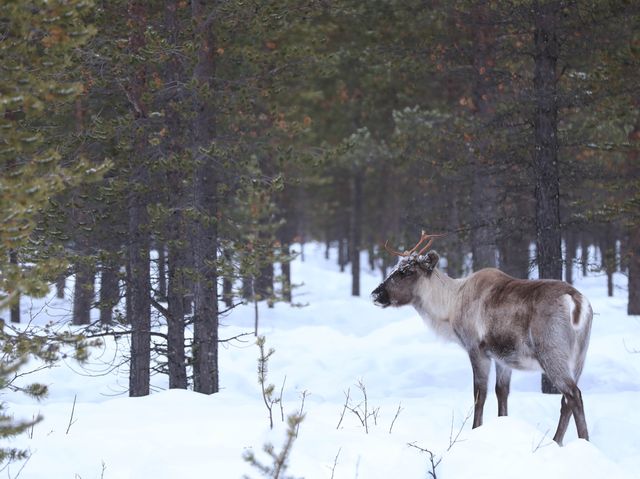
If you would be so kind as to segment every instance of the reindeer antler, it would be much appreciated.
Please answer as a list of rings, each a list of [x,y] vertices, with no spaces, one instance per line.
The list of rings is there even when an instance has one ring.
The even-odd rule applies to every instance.
[[[388,246],[388,240],[386,241],[384,246],[387,251],[392,254],[398,256],[405,257],[409,256],[421,247],[422,243],[428,239],[428,243],[418,252],[418,255],[422,255],[431,245],[433,243],[433,239],[439,237],[446,236],[446,234],[428,234],[423,230],[421,234],[421,237],[417,244],[410,250],[406,251],[402,253],[391,249]]]

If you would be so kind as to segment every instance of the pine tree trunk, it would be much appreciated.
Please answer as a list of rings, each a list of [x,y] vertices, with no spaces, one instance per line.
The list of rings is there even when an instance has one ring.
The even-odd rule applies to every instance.
[[[258,296],[260,300],[268,300],[271,307],[274,288],[274,267],[273,263],[269,262],[267,264],[263,264],[260,268],[258,276],[254,279],[254,293]],[[267,261],[267,258],[262,259]]]
[[[21,323],[20,295],[18,292],[12,300],[10,306],[10,319],[11,323]],[[14,250],[9,251],[9,261],[11,265],[17,267],[19,263],[18,258],[18,253]]]
[[[536,2],[534,6],[534,74],[533,85],[535,103],[534,134],[535,211],[536,223],[538,272],[541,279],[562,279],[562,262],[559,193],[558,143],[558,120],[557,63],[559,51],[559,46],[556,29],[556,18],[558,6],[556,2],[540,4]],[[542,393],[559,393],[543,374]]]
[[[572,230],[567,230],[565,234],[566,253],[565,256],[565,281],[570,284],[573,284],[573,269],[576,256],[577,248],[576,233]]]
[[[211,155],[202,152],[215,138],[215,106],[213,94],[215,73],[215,43],[213,21],[216,17],[206,8],[210,3],[203,0],[195,0],[191,3],[197,63],[193,73],[194,89],[194,108],[192,153],[196,163],[192,184],[194,205],[194,210],[200,212],[194,221],[191,236],[195,272],[194,287],[194,323],[193,358],[194,390],[206,394],[213,394],[219,391],[218,344],[217,273],[216,265],[218,242],[216,219],[218,210],[217,195],[216,161]]]
[[[151,289],[150,266],[150,239],[147,232],[149,221],[147,210],[147,200],[146,189],[149,184],[149,171],[145,163],[146,157],[147,140],[144,129],[145,110],[143,97],[146,86],[146,69],[144,64],[136,66],[129,79],[129,95],[134,121],[132,166],[129,174],[132,184],[127,195],[128,223],[127,261],[128,267],[127,296],[129,300],[128,320],[131,326],[131,339],[129,385],[129,396],[147,396],[150,391],[150,305]],[[146,19],[146,3],[141,0],[130,0],[128,7],[129,20],[131,27],[129,38],[129,47],[133,53],[139,52],[145,45]]]
[[[56,297],[59,299],[64,299],[65,295],[66,281],[66,275],[64,274],[60,274],[56,279],[55,285],[56,289]]]
[[[281,262],[282,278],[282,294],[284,301],[291,303],[292,299],[291,267],[289,259],[291,253],[290,250],[290,245],[286,242],[281,242],[281,253],[286,259]]]
[[[514,193],[508,197],[503,202],[501,213],[504,219],[501,224],[500,236],[498,241],[500,256],[500,262],[499,266],[501,270],[513,277],[521,279],[527,279],[529,274],[529,242],[527,235],[525,222],[523,219],[523,213],[526,209],[523,199]]]
[[[341,236],[338,241],[338,255],[337,259],[340,270],[340,272],[344,272],[347,263],[346,256],[346,240]]]
[[[628,247],[628,253],[627,257],[628,265],[628,315],[640,315],[640,227],[636,226],[630,232]]]
[[[447,274],[453,278],[460,278],[463,274],[463,267],[464,255],[463,242],[460,235],[455,235],[450,240],[447,258]],[[450,223],[456,229],[460,224],[459,198],[457,194],[452,199]]]
[[[613,274],[616,269],[616,257],[614,233],[612,229],[612,225],[605,225],[606,229],[601,239],[601,268],[605,271],[607,279],[607,293],[609,297],[613,297]]]
[[[102,325],[108,325],[113,323],[113,310],[120,298],[119,279],[119,265],[114,261],[105,260],[102,265],[100,276],[100,298],[99,305],[100,315],[99,320]]]
[[[173,208],[165,226],[167,281],[166,291],[167,305],[167,362],[169,377],[169,389],[184,389],[188,388],[187,365],[185,346],[185,315],[190,302],[187,296],[188,288],[186,279],[190,258],[185,243],[187,235],[184,211],[187,205],[184,184],[187,178],[185,173],[178,164],[169,168],[167,172],[167,201]],[[180,26],[178,14],[178,0],[166,0],[164,4],[164,27],[167,40],[173,51],[165,65],[164,72],[166,84],[177,84],[184,80],[184,70],[178,41]],[[166,137],[166,149],[179,159],[184,153],[184,126],[182,116],[178,105],[186,101],[184,92],[176,89],[176,96],[166,104],[166,123],[169,133]]]
[[[487,267],[497,267],[496,256],[497,218],[498,205],[497,200],[497,182],[494,157],[490,147],[489,138],[484,130],[491,122],[495,113],[493,105],[493,94],[492,90],[494,57],[493,51],[495,40],[495,34],[487,19],[486,7],[478,3],[473,9],[474,20],[473,29],[474,40],[473,55],[473,66],[474,78],[472,95],[473,99],[475,119],[483,129],[474,138],[472,152],[469,160],[471,168],[471,213],[472,217],[471,244],[474,271]]]
[[[158,256],[157,263],[157,271],[158,277],[157,282],[158,286],[157,291],[158,297],[162,300],[166,299],[167,295],[166,260],[166,255],[165,246],[163,242],[159,242],[157,245],[157,252]]]
[[[500,263],[500,269],[507,274],[515,278],[522,279],[527,279],[529,271],[529,245],[522,231],[515,228],[509,235],[501,236],[499,241]]]
[[[131,342],[129,388],[129,395],[133,397],[149,395],[150,389],[150,298],[151,292],[150,269],[150,249],[149,238],[144,230],[148,224],[148,219],[144,195],[138,191],[129,192],[128,204],[129,216],[128,230],[129,234],[128,249],[128,261],[130,269],[130,277],[127,286],[127,294],[130,300],[130,315],[128,319],[131,326]],[[145,185],[143,169],[135,175],[141,180],[140,185]]]
[[[640,315],[640,227],[637,211],[635,220],[628,230],[628,237],[626,248],[622,251],[627,251],[628,275],[628,309],[627,311],[629,315]],[[638,114],[634,128],[628,133],[628,140],[633,147],[628,154],[627,160],[629,177],[633,179],[637,185],[640,180],[640,116]],[[636,98],[636,106],[640,108],[640,98]]]
[[[81,258],[76,262],[75,269],[75,280],[73,300],[73,309],[72,324],[77,325],[85,325],[91,323],[90,314],[94,299],[94,270],[93,266],[87,258]]]
[[[368,263],[370,271],[375,271],[376,263],[375,259],[376,260],[374,244],[373,240],[370,238],[368,238],[367,252],[368,258]]]
[[[233,304],[233,274],[229,272],[223,278],[223,282],[222,295],[224,303],[226,308],[231,308]],[[232,258],[231,250],[225,249],[223,253],[225,260],[228,264],[231,264]]]
[[[588,276],[589,256],[589,243],[586,237],[583,235],[580,242],[581,248],[581,255],[580,259],[582,275],[584,277]]]
[[[363,225],[363,193],[364,173],[361,169],[357,168],[354,172],[352,177],[351,204],[350,235],[351,266],[352,286],[351,296],[360,296],[360,257],[361,241]]]
[[[185,286],[184,279],[186,259],[186,253],[180,241],[171,241],[168,252],[168,270],[167,307],[169,314],[167,321],[167,356],[169,376],[169,388],[187,389],[186,357],[185,352],[185,329],[184,306]],[[184,220],[180,211],[176,210],[172,216],[173,219],[169,234],[175,238],[184,238]]]

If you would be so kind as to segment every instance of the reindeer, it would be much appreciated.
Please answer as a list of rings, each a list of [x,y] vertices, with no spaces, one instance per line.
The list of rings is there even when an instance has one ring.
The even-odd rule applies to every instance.
[[[494,268],[483,269],[461,279],[453,279],[438,270],[439,255],[434,251],[427,251],[435,238],[443,235],[428,235],[423,231],[420,241],[410,250],[402,253],[392,250],[385,244],[387,251],[402,258],[392,272],[372,293],[373,302],[380,307],[412,305],[437,334],[462,346],[468,353],[472,365],[475,402],[473,428],[481,426],[491,361],[495,361],[498,416],[506,416],[512,369],[544,371],[552,383],[562,393],[560,417],[554,440],[561,446],[570,419],[573,414],[579,438],[589,440],[581,393],[577,383],[583,368],[588,345],[593,314],[589,301],[577,290],[565,282],[554,280],[518,280]]]

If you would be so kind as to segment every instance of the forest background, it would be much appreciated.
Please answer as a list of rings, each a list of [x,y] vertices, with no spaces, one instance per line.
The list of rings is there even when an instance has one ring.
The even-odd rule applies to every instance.
[[[102,335],[131,335],[129,394],[149,395],[151,374],[168,374],[170,388],[190,388],[206,394],[218,392],[218,320],[241,302],[290,301],[295,282],[288,266],[292,244],[319,241],[338,248],[340,266],[352,274],[352,295],[360,295],[360,270],[368,266],[385,276],[395,260],[383,250],[386,240],[398,250],[415,244],[421,230],[448,234],[437,242],[450,276],[457,277],[486,266],[497,266],[515,277],[572,278],[572,263],[607,272],[609,295],[615,270],[628,273],[628,314],[640,314],[640,93],[637,82],[640,58],[640,4],[632,1],[419,1],[409,0],[227,1],[4,1],[0,7],[0,202],[0,305],[10,309],[10,321],[1,323],[3,387],[10,387],[28,353],[55,362],[62,343],[71,343],[82,360],[89,341]],[[72,318],[75,334],[20,328],[20,295],[43,296],[54,281],[63,296],[66,277],[75,275]],[[601,251],[601,265],[575,256],[592,245]],[[46,387],[34,384],[25,391],[34,395],[46,394]],[[359,251],[368,251],[369,265],[361,265]]]

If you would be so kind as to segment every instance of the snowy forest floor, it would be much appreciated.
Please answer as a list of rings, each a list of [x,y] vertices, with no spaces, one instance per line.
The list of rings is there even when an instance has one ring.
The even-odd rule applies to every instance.
[[[264,302],[259,305],[260,333],[275,351],[269,362],[268,382],[274,384],[276,396],[282,391],[283,416],[299,411],[304,393],[304,418],[290,457],[288,475],[310,479],[426,478],[432,470],[429,455],[418,448],[433,451],[437,479],[492,478],[640,478],[640,317],[626,316],[626,277],[616,273],[614,298],[606,297],[606,277],[595,273],[575,283],[590,300],[595,312],[591,343],[581,383],[591,443],[577,439],[573,420],[561,448],[551,441],[560,411],[560,396],[540,394],[540,374],[514,371],[507,418],[497,418],[496,396],[490,392],[485,409],[485,425],[472,431],[469,417],[473,401],[471,369],[465,350],[440,340],[426,327],[412,308],[376,309],[367,295],[380,281],[379,272],[363,271],[362,298],[350,297],[350,274],[339,272],[334,260],[324,260],[322,246],[306,245],[304,263],[298,257],[291,266],[294,282],[303,284],[294,290],[294,301],[307,306],[295,307],[280,303],[270,310]],[[182,390],[167,390],[164,376],[153,377],[154,393],[146,398],[127,398],[127,366],[116,367],[128,353],[128,339],[106,339],[103,346],[92,351],[90,361],[82,366],[70,360],[23,377],[25,382],[40,381],[50,386],[50,397],[38,403],[18,393],[5,393],[2,399],[16,418],[45,417],[29,433],[12,440],[11,446],[29,448],[32,457],[25,463],[13,463],[6,470],[7,477],[59,479],[222,478],[261,477],[260,472],[243,460],[243,453],[251,449],[262,462],[269,462],[262,445],[270,441],[278,452],[286,437],[279,406],[274,407],[274,429],[269,430],[269,420],[257,379],[258,350],[251,335],[243,342],[224,343],[220,349],[220,393],[210,396]],[[68,302],[50,299],[31,302],[23,299],[23,315],[36,324],[65,319],[70,309]],[[253,331],[254,305],[240,306],[222,320],[221,339]],[[363,416],[365,405],[361,386],[366,387],[367,429],[354,412],[345,409],[347,393],[349,405]]]

